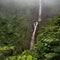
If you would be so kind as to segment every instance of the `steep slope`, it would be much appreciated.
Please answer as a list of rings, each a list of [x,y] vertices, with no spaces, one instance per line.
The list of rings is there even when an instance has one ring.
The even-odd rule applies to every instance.
[[[57,16],[57,17],[50,19],[44,20],[46,21],[41,21],[41,22],[38,29],[37,36],[37,40],[36,38],[37,42],[36,47],[35,46],[36,50],[35,48],[37,55],[38,55],[37,60],[60,60],[60,16]]]

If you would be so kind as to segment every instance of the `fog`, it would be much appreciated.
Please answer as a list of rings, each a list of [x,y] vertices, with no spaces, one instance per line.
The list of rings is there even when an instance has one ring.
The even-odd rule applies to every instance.
[[[35,6],[39,4],[40,3],[39,0],[0,0],[0,4],[7,5],[5,6],[13,4],[24,6],[29,5],[33,6],[34,4]],[[60,0],[42,0],[42,4],[44,7],[44,5],[53,7],[54,9],[53,5],[54,6],[60,5]]]
[[[0,4],[1,2],[4,6],[4,4],[9,5],[7,4],[15,3],[17,5],[35,5],[37,2],[37,0],[36,1],[34,0],[0,0]]]
[[[57,5],[55,4],[59,1],[57,0],[42,0],[44,4],[45,3],[47,5],[52,6],[53,5]]]
[[[42,0],[42,4],[44,7],[44,5],[55,8],[52,6],[56,6],[54,7],[58,8],[56,7],[60,5],[60,0]]]
[[[0,3],[12,3],[21,4],[25,4],[32,5],[30,4],[34,5],[32,4],[38,4],[36,3],[40,0],[0,0]],[[57,2],[58,4],[60,0],[43,0],[41,1],[47,5],[55,5]]]
[[[7,9],[11,9],[11,12],[12,10],[19,9],[21,10],[21,8],[20,7],[23,6],[23,9],[25,7],[25,11],[28,11],[29,15],[31,12],[30,9],[32,7],[34,8],[35,7],[35,8],[40,6],[38,6],[40,2],[39,2],[39,0],[0,0],[0,6],[7,7]],[[52,14],[52,15],[60,13],[60,0],[42,0],[41,4],[42,3],[42,15],[44,15],[43,17],[48,16],[49,17]],[[27,9],[27,6],[29,7],[29,9]],[[15,7],[15,6],[17,6]],[[12,9],[11,8],[12,7]],[[16,7],[18,7],[16,8]],[[9,7],[10,7],[10,8]],[[15,9],[14,9],[15,8]],[[48,13],[47,13],[48,12]]]
[[[43,18],[47,18],[48,16],[48,18],[51,17],[56,16],[54,15],[60,14],[60,0],[42,0],[42,12]]]

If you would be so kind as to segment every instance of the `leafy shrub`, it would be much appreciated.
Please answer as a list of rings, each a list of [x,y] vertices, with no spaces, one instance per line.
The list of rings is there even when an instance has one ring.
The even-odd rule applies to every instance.
[[[22,55],[24,56],[12,56],[5,59],[6,60],[33,60],[31,55],[25,56],[27,55]]]

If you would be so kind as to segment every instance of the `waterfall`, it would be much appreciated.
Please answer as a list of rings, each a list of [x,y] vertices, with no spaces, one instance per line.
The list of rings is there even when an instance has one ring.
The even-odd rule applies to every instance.
[[[42,10],[41,1],[43,0],[39,0],[39,14],[38,19],[35,23],[34,21],[34,32],[33,30],[31,41],[30,46],[30,50],[33,50],[34,49],[34,45],[36,32],[38,25],[41,20],[41,8]]]
[[[39,0],[39,15],[38,20],[40,23],[41,19],[42,9],[42,5],[41,1],[43,0]]]

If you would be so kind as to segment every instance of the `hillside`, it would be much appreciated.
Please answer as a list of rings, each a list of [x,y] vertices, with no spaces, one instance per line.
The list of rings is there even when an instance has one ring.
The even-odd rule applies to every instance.
[[[38,55],[38,56],[37,60],[60,60],[60,16],[58,16],[51,19],[52,18],[50,18],[44,21],[41,21],[39,27],[38,28],[37,37],[36,41],[37,40],[36,48],[36,52]]]
[[[49,18],[49,19],[40,22],[39,26],[38,25],[37,38],[36,39],[35,49],[33,51],[30,51],[30,50],[26,50],[24,52],[22,52],[22,54],[17,54],[14,51],[16,51],[16,50],[14,50],[15,46],[12,46],[10,45],[10,46],[8,46],[6,45],[6,47],[3,47],[4,46],[0,47],[1,51],[0,52],[1,54],[0,54],[0,59],[3,60],[3,59],[5,60],[8,59],[8,60],[13,60],[14,59],[14,60],[24,60],[25,59],[25,60],[60,60],[60,15],[53,18]],[[18,45],[15,45],[18,46],[17,48],[18,48],[17,50],[17,52],[19,52],[19,47],[20,45],[18,46]],[[6,43],[3,44],[7,44],[7,40],[5,40]],[[12,51],[13,50],[13,55],[11,55]],[[18,40],[16,41],[14,40],[16,43]],[[25,47],[25,43],[23,47]],[[24,26],[26,26],[24,25]],[[2,32],[0,34],[1,34]],[[23,33],[21,32],[21,33]],[[25,42],[26,43],[26,41]],[[23,31],[23,30],[22,30]],[[9,33],[8,34],[9,34]],[[18,35],[17,35],[18,36]],[[4,36],[3,37],[4,37]],[[22,37],[21,38],[22,38]],[[20,40],[19,40],[20,41]],[[4,41],[3,42],[4,42]],[[23,43],[23,42],[22,42]],[[5,45],[4,45],[5,46]],[[21,46],[22,47],[22,46]],[[10,54],[10,55],[9,54]],[[4,58],[3,58],[4,57]]]
[[[0,60],[60,60],[60,1],[58,0],[0,0]]]

